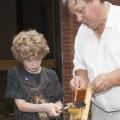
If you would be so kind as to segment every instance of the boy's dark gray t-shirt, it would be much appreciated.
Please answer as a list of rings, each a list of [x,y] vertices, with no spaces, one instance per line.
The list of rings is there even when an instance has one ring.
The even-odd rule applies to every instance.
[[[33,96],[38,96],[36,95],[43,94],[44,96],[46,101],[49,102],[53,102],[53,103],[57,101],[58,100],[62,100],[64,95],[63,88],[59,81],[58,77],[56,73],[56,72],[51,69],[50,69],[43,67],[42,68],[40,73],[38,74],[32,74],[26,71],[22,65],[19,65],[21,66],[11,68],[8,70],[7,79],[7,83],[5,96],[8,98],[19,99],[23,99],[28,102],[33,103],[34,103]],[[15,115],[15,120],[40,120],[37,113],[29,113],[19,111],[15,104],[15,111],[14,109]],[[32,91],[30,91],[34,88],[37,88],[40,84],[40,88],[39,92],[36,92],[36,90]]]

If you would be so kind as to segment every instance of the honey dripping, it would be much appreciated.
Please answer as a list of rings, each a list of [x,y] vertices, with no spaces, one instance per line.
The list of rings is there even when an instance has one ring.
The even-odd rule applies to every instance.
[[[76,96],[75,102],[84,101],[85,99],[86,94],[86,90],[77,90],[76,92],[78,93],[74,93],[76,94]],[[74,95],[74,96],[75,96],[75,95]]]

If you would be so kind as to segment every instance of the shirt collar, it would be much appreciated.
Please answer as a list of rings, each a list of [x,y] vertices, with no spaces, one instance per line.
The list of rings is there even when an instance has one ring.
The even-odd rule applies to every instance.
[[[109,10],[106,23],[106,27],[113,27],[115,24],[114,25],[115,21],[114,22],[115,18],[114,14],[115,14],[113,10],[114,5],[112,5],[112,4],[108,2],[109,6]]]

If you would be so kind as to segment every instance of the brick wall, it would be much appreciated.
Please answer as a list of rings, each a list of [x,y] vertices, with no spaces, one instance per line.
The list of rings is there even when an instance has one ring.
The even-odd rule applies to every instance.
[[[69,82],[72,77],[72,73],[73,65],[72,60],[73,62],[74,48],[73,50],[74,44],[74,38],[78,28],[78,24],[76,20],[75,16],[71,16],[71,14],[70,14],[68,9],[67,6],[66,6],[61,3],[61,35],[62,49],[63,57],[62,55],[63,59],[62,67],[63,77],[62,75],[63,79],[64,91],[65,95],[64,100],[65,103],[69,102],[73,100],[73,94],[70,88],[69,87]],[[65,120],[68,120],[69,116],[69,114],[66,114],[65,116]]]

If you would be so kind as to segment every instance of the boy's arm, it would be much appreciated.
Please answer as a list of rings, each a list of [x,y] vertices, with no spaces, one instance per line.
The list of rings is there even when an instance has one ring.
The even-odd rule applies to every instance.
[[[15,99],[15,103],[19,110],[23,112],[47,112],[49,116],[56,116],[60,115],[57,113],[55,107],[56,109],[56,105],[53,103],[49,103],[37,104],[26,102],[25,100],[21,99]]]

